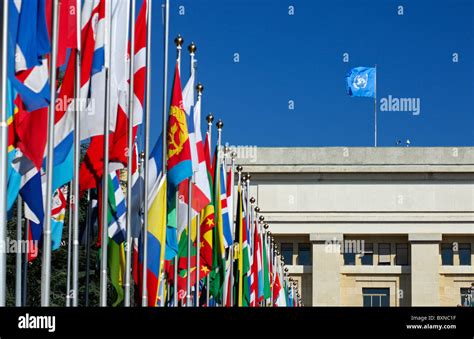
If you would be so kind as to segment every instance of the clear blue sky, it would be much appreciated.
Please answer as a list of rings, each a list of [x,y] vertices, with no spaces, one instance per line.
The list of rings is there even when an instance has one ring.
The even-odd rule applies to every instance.
[[[187,46],[192,40],[197,44],[198,78],[204,85],[203,120],[209,111],[224,121],[223,140],[235,145],[280,146],[373,146],[374,103],[372,99],[348,97],[345,91],[344,76],[353,67],[378,65],[377,84],[378,97],[420,98],[422,112],[417,117],[409,112],[378,112],[379,146],[395,146],[397,140],[410,139],[412,146],[474,146],[474,0],[413,0],[409,1],[375,0],[343,1],[289,0],[171,0],[170,17],[170,88],[176,52],[173,40],[179,32],[185,40],[182,62],[182,87],[189,77],[189,57]],[[161,1],[154,0],[153,19],[152,79],[152,140],[156,139],[161,131],[163,36]],[[397,15],[399,4],[404,6],[404,16]],[[343,63],[343,53],[349,53],[349,63]],[[287,109],[289,100],[294,100],[294,110]],[[459,62],[453,63],[453,53],[459,53]],[[294,6],[294,16],[288,15],[289,5]],[[240,61],[234,63],[234,53],[239,53]],[[185,15],[179,15],[180,6],[184,6]]]

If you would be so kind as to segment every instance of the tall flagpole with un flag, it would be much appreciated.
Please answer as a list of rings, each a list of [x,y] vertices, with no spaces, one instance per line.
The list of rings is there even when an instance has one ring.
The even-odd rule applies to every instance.
[[[376,81],[377,65],[374,67],[356,67],[351,69],[347,74],[345,78],[346,80],[346,91],[349,96],[354,97],[363,97],[374,98],[374,146],[377,147],[377,110]]]
[[[7,192],[7,180],[8,152],[7,154],[8,136],[7,109],[7,55],[8,33],[8,15],[9,1],[3,1],[2,4],[3,8],[2,25],[2,57],[1,80],[1,95],[0,100],[1,104],[0,111],[0,192]],[[0,257],[0,306],[3,307],[6,303],[6,273],[7,269],[6,252],[1,250]],[[7,197],[0,199],[0,241],[6,241],[7,227]]]

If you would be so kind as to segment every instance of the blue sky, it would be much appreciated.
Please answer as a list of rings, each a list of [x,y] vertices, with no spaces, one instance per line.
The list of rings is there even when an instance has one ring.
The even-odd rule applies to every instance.
[[[224,121],[223,140],[232,145],[287,146],[373,146],[374,104],[372,98],[350,98],[345,91],[344,75],[353,67],[377,65],[377,97],[420,98],[420,114],[415,116],[410,112],[378,112],[379,146],[395,146],[397,141],[410,139],[412,146],[474,146],[474,0],[416,0],[406,1],[376,0],[343,1],[295,0],[171,0],[170,17],[170,88],[176,52],[173,40],[179,32],[185,40],[182,62],[182,87],[189,77],[189,57],[187,46],[192,40],[197,44],[198,78],[205,87],[203,98],[203,120],[209,111]],[[152,79],[152,140],[156,139],[161,131],[163,36],[161,1],[154,0],[153,18]],[[344,52],[349,54],[349,62],[343,62]],[[294,15],[289,15],[289,5],[294,7]],[[458,62],[453,62],[453,52],[458,54]],[[398,15],[399,5],[403,6],[403,15]],[[289,109],[290,99],[294,104],[294,110]],[[239,62],[235,62],[235,53],[239,53]]]

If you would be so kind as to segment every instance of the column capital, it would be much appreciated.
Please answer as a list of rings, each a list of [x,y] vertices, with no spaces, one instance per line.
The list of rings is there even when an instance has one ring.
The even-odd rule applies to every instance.
[[[310,241],[314,243],[337,242],[342,242],[343,240],[343,234],[341,233],[311,233],[310,236]]]
[[[441,242],[442,238],[442,234],[440,233],[411,233],[409,234],[408,235],[408,241],[412,243],[415,242],[426,242],[430,243]]]

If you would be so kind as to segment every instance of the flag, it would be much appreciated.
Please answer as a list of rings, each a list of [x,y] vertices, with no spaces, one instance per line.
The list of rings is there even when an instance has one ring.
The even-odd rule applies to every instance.
[[[47,62],[44,56],[50,53],[51,47],[50,46],[46,23],[45,6],[45,0],[37,0],[19,1],[10,0],[9,9],[9,19],[8,60],[9,64],[8,71],[8,77],[24,103],[26,111],[31,112],[48,106],[50,101],[49,90],[49,82]],[[22,80],[17,77],[22,75]]]
[[[233,245],[233,241],[232,230],[231,226],[231,222],[229,217],[228,198],[226,191],[226,176],[225,167],[224,163],[221,164],[220,183],[220,201],[222,220],[222,224],[224,240],[224,247],[227,248]]]
[[[239,182],[238,188],[236,224],[236,239],[238,242],[238,248],[236,252],[235,258],[237,261],[237,271],[236,278],[238,282],[237,303],[238,306],[250,306],[250,300],[249,279],[248,275],[250,267],[247,227],[246,226],[246,220],[243,207],[244,205],[243,196],[240,183]]]
[[[217,194],[214,196],[215,216],[215,222],[216,226],[213,232],[213,267],[210,278],[210,292],[216,301],[216,302],[221,303],[222,299],[223,288],[225,280],[226,266],[224,239],[224,229],[221,200],[220,175],[221,168],[218,165],[218,159],[219,155],[218,152],[219,148],[216,146],[214,158],[214,186]]]
[[[148,282],[147,286],[148,292],[148,306],[156,306],[158,299],[158,293],[160,284],[164,282],[161,277],[163,271],[165,251],[166,233],[166,192],[167,179],[165,175],[155,184],[149,195],[148,226],[148,252],[147,256]]]
[[[253,258],[251,272],[251,295],[250,299],[253,306],[256,306],[263,300],[264,296],[263,267],[262,256],[262,247],[261,236],[259,230],[259,226],[256,220],[254,223],[253,252]]]
[[[183,180],[192,176],[192,162],[188,130],[186,120],[186,116],[184,112],[181,86],[178,63],[176,65],[170,111],[169,113],[167,139],[168,147],[167,162],[168,174],[168,178],[170,186],[177,187]]]
[[[267,245],[267,240],[263,241],[263,277],[263,291],[264,299],[266,300],[270,298],[271,296],[271,284],[270,280],[271,276],[269,254],[269,249]]]
[[[81,140],[96,136],[103,135],[104,131],[105,103],[106,98],[105,91],[105,65],[108,60],[109,68],[108,76],[111,78],[109,92],[111,100],[108,104],[110,115],[110,131],[115,131],[117,122],[117,117],[119,102],[127,100],[128,84],[127,74],[129,69],[127,48],[128,44],[129,12],[129,0],[116,1],[110,2],[110,11],[106,13],[103,2],[105,0],[101,0],[100,4],[93,3],[99,7],[97,32],[95,42],[95,47],[93,55],[92,74],[90,81],[90,104],[87,108],[87,113],[81,115]],[[110,59],[109,61],[104,48],[104,31],[105,25],[110,25]],[[92,20],[91,25],[96,22],[95,12],[91,18],[89,16],[90,11],[89,7],[82,17],[86,20],[86,25],[89,25],[89,19]],[[95,11],[95,7],[93,7],[92,13]],[[87,49],[87,53],[92,52]]]
[[[349,96],[364,97],[375,97],[376,83],[375,84],[376,74],[376,69],[367,67],[357,67],[352,69],[347,73],[346,78],[346,91]]]
[[[57,52],[57,66],[60,67],[65,64],[67,57],[67,48],[77,48],[77,29],[76,31],[77,0],[60,0],[59,11],[58,43]],[[48,32],[51,27],[52,7],[52,0],[46,0],[46,15]]]
[[[61,242],[67,204],[68,190],[66,186],[64,186],[55,190],[52,200],[51,226],[52,250],[56,250],[59,249]]]
[[[109,181],[108,190],[109,188],[108,197],[108,202],[109,206],[108,211],[108,233],[109,237],[113,239],[118,245],[125,241],[126,235],[126,205],[125,196],[122,189],[120,185],[119,179],[116,172],[112,171],[109,175],[108,179]]]

